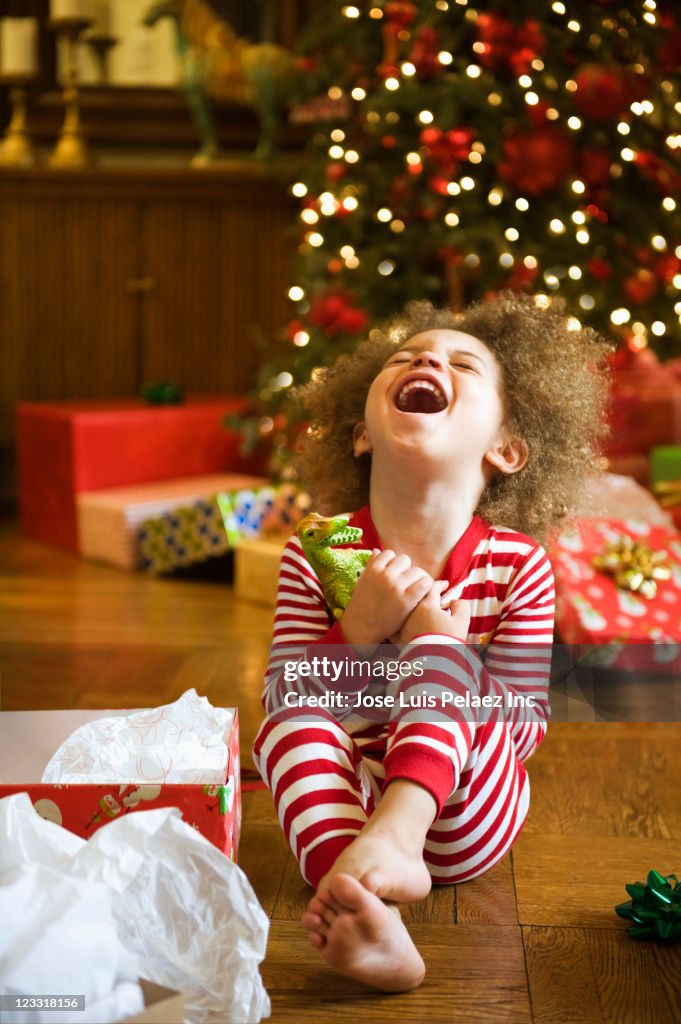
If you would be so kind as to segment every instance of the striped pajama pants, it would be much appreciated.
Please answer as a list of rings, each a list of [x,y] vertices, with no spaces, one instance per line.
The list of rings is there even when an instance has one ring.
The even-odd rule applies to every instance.
[[[390,748],[400,730],[385,726],[382,736],[352,735],[322,709],[306,711],[306,721],[282,720],[280,715],[264,720],[254,744],[255,763],[273,795],[282,829],[308,883],[315,886],[330,869],[342,851],[354,840],[379,803],[382,787],[390,773],[383,760],[390,764]],[[423,856],[434,884],[450,884],[471,879],[490,869],[504,857],[519,833],[529,809],[529,781],[524,767],[518,757],[510,726],[506,723],[462,723],[457,739],[459,771],[455,769],[453,789],[428,833]],[[419,778],[419,724],[409,724],[409,745],[416,767],[413,774],[408,771],[409,754],[402,756],[400,777]],[[432,727],[424,727],[424,754],[432,743]]]

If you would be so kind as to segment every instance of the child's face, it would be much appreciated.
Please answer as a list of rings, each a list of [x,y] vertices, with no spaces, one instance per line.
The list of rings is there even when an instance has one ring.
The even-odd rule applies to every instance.
[[[505,473],[515,472],[524,465],[527,453],[524,444],[508,437],[505,429],[500,370],[493,353],[476,337],[449,329],[437,329],[417,334],[391,355],[371,385],[365,407],[365,420],[355,428],[355,454],[370,453],[384,457],[410,452],[444,462],[469,463],[478,470],[485,464]]]

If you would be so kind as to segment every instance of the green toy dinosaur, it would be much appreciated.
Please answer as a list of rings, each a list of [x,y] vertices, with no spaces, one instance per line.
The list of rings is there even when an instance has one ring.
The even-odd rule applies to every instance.
[[[340,619],[351,598],[356,582],[372,554],[370,550],[339,550],[337,546],[356,542],[362,539],[362,529],[348,526],[349,515],[326,518],[313,512],[300,521],[297,531],[304,553],[321,582],[324,595],[335,619]]]

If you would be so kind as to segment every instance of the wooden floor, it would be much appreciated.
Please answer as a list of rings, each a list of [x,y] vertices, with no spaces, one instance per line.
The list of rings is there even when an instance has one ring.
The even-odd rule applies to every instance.
[[[427,980],[416,993],[384,997],[331,974],[307,943],[297,920],[310,894],[285,846],[267,792],[245,793],[241,861],[272,921],[269,950],[262,972],[273,1002],[273,1020],[393,1022],[447,1022],[451,1024],[671,1024],[681,1021],[681,943],[671,947],[631,940],[612,907],[627,898],[623,883],[643,879],[650,868],[681,874],[681,725],[581,724],[553,724],[542,747],[529,764],[533,800],[529,819],[510,856],[480,880],[437,891],[423,904],[407,910],[407,921],[428,966]],[[0,706],[3,710],[147,706],[168,702],[192,686],[216,704],[240,706],[245,766],[260,716],[258,694],[269,641],[271,611],[236,601],[229,587],[213,583],[162,581],[82,562],[67,555],[19,540],[13,526],[0,527]]]

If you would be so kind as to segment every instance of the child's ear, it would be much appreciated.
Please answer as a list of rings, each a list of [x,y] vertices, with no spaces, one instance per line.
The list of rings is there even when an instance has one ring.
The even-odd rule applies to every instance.
[[[353,451],[355,458],[365,454],[371,454],[372,450],[372,445],[365,424],[362,420],[354,426],[353,433]]]
[[[495,446],[489,449],[485,454],[485,460],[505,475],[511,475],[522,469],[526,464],[529,452],[526,442],[520,438],[503,435]]]

